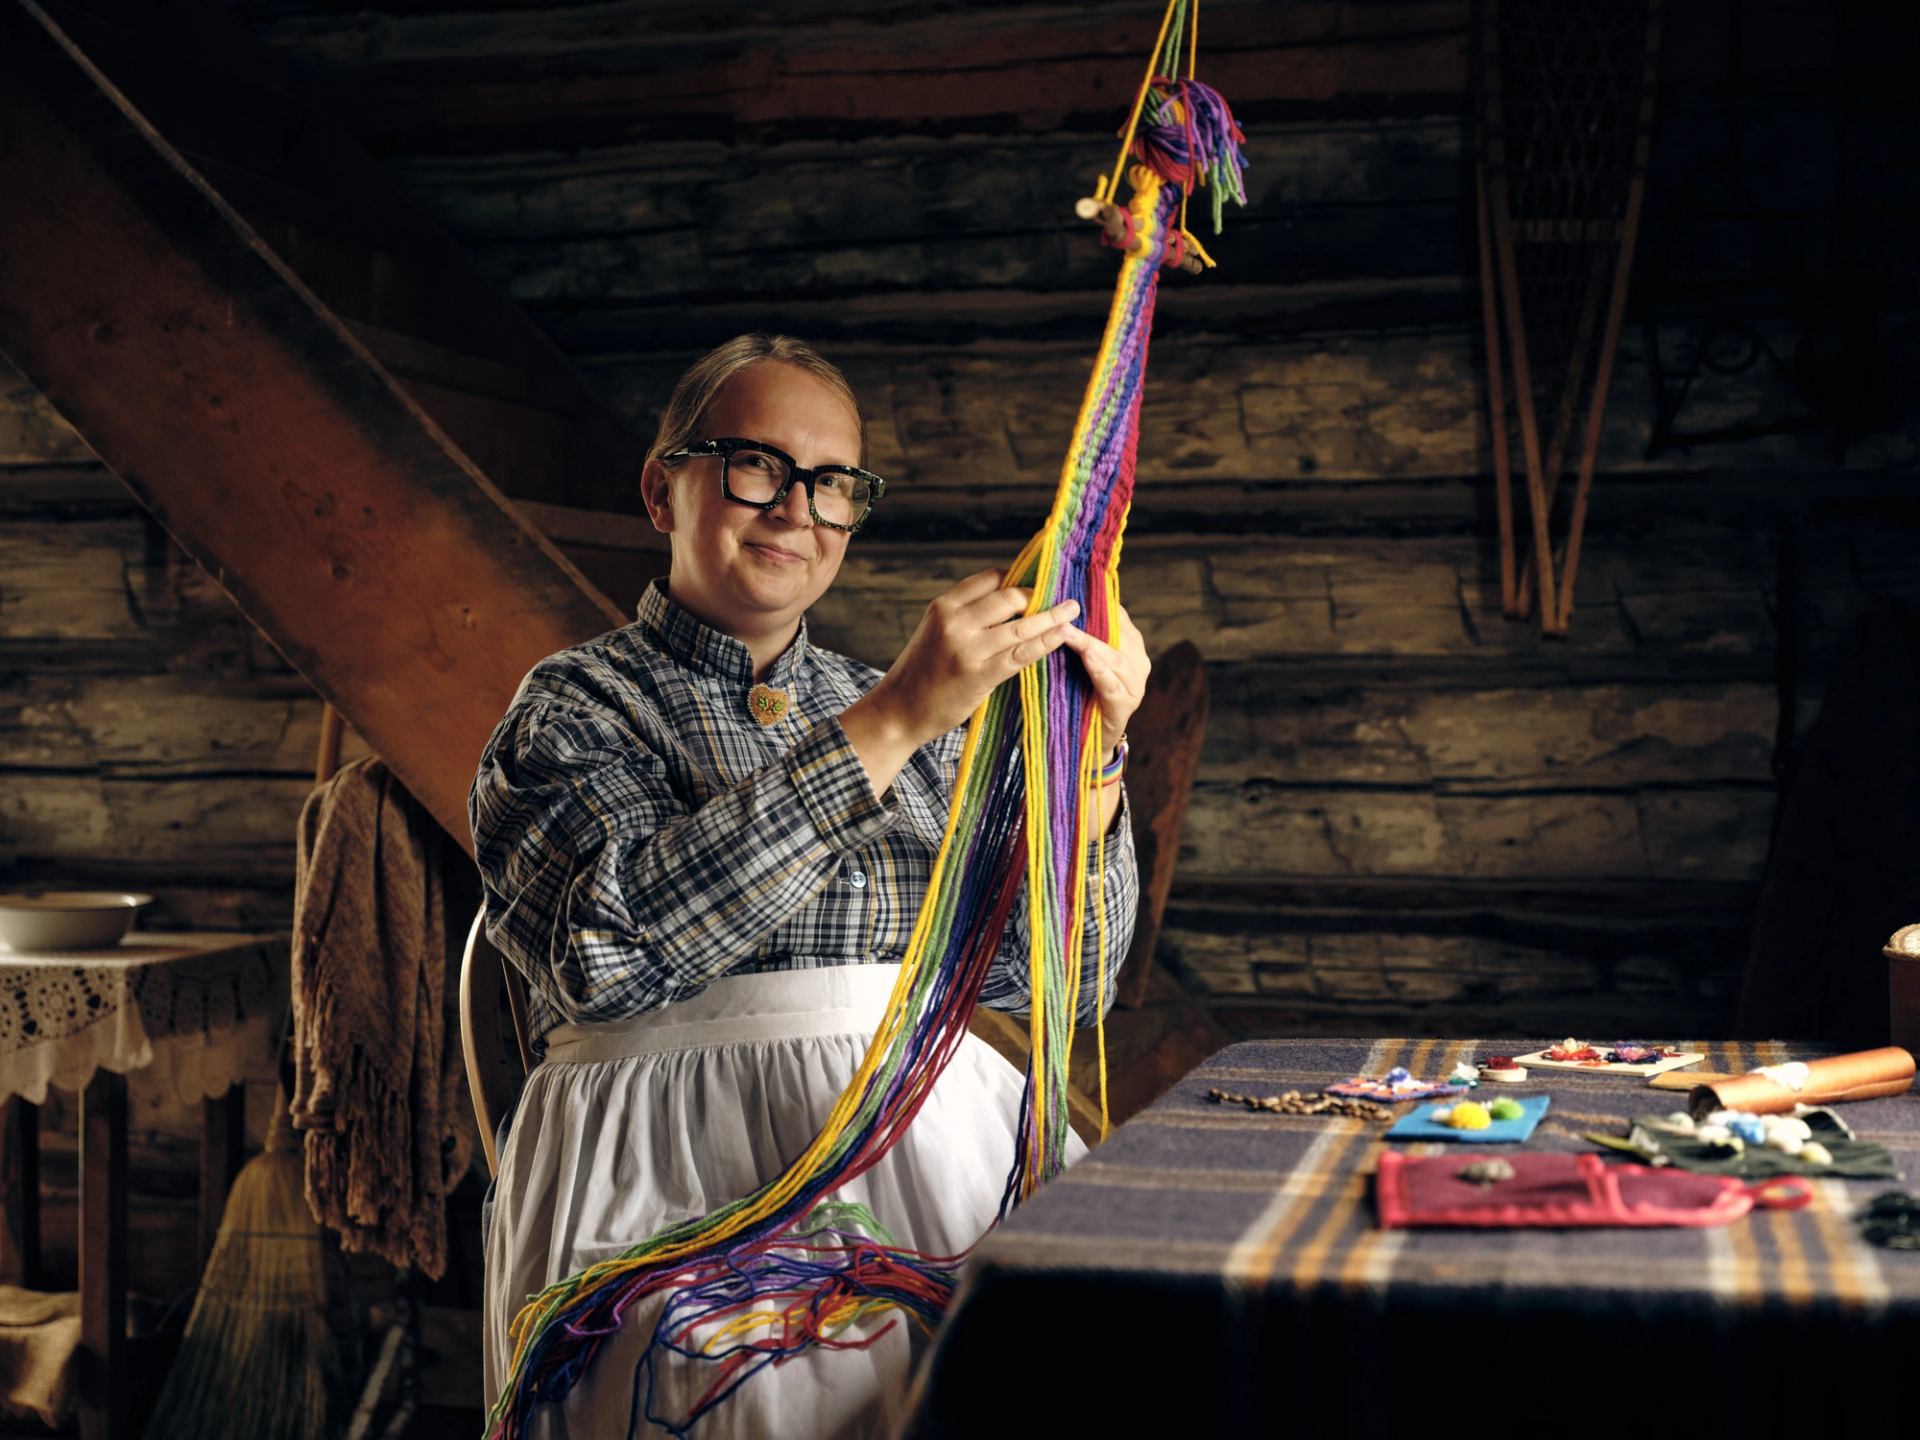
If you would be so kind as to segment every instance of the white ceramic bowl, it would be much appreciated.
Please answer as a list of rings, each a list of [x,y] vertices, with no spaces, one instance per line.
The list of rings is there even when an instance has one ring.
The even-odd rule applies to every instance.
[[[153,901],[151,895],[114,891],[32,891],[0,895],[0,951],[84,950],[116,946],[130,929],[138,910]]]

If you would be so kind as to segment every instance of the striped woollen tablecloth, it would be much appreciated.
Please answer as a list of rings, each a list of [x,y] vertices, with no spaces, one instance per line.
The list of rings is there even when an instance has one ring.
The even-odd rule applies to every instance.
[[[1476,1436],[1690,1425],[1834,1434],[1838,1425],[1897,1422],[1920,1435],[1920,1252],[1875,1249],[1858,1239],[1850,1215],[1896,1182],[1821,1180],[1807,1210],[1760,1212],[1714,1229],[1379,1230],[1371,1185],[1386,1127],[1357,1120],[1281,1116],[1208,1101],[1208,1089],[1272,1095],[1404,1065],[1425,1079],[1482,1054],[1525,1054],[1550,1041],[1314,1040],[1240,1042],[1216,1054],[1097,1147],[980,1244],[915,1386],[909,1437],[1063,1434],[1269,1435],[1310,1423],[1331,1433],[1413,1436],[1442,1427]],[[1593,1151],[1581,1132],[1623,1129],[1632,1116],[1684,1108],[1685,1092],[1653,1090],[1640,1078],[1536,1069],[1526,1085],[1482,1087],[1482,1094],[1551,1094],[1552,1106],[1527,1150]],[[1842,1107],[1855,1132],[1892,1150],[1908,1188],[1920,1188],[1920,1094]],[[1826,1052],[1779,1042],[1694,1042],[1704,1070],[1737,1071]],[[1463,1158],[1493,1157],[1516,1146],[1457,1146]],[[1439,1143],[1395,1144],[1411,1154],[1440,1153]]]

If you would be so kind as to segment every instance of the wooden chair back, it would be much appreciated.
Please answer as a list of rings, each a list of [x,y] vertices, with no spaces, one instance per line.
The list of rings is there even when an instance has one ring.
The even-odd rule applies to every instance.
[[[519,971],[492,945],[484,931],[484,911],[475,917],[464,948],[460,973],[459,1015],[463,1058],[481,1140],[490,1174],[497,1172],[496,1134],[500,1120],[509,1110],[535,1060],[529,1038],[526,981]]]

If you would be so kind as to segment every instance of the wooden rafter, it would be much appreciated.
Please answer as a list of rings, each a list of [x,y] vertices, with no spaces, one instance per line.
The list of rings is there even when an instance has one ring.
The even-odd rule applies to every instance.
[[[625,619],[530,523],[347,327],[32,0],[0,7],[0,272],[0,348],[323,695],[338,706],[452,835],[466,841],[465,796],[481,746],[527,669],[541,657]]]

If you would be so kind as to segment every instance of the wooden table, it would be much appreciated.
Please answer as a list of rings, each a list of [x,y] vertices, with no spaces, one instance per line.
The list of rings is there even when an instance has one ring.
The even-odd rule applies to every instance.
[[[1920,1252],[1874,1249],[1856,1236],[1852,1213],[1894,1181],[1819,1179],[1809,1208],[1765,1211],[1715,1229],[1380,1230],[1371,1191],[1385,1127],[1358,1120],[1282,1116],[1208,1101],[1209,1089],[1269,1096],[1404,1065],[1423,1078],[1442,1078],[1462,1058],[1539,1049],[1539,1040],[1250,1041],[1221,1050],[1031,1200],[976,1248],[916,1388],[911,1438],[1045,1434],[1344,1435],[1651,1433],[1868,1434],[1871,1427],[1913,1428],[1912,1357],[1920,1337]],[[1552,1107],[1526,1149],[1594,1152],[1585,1131],[1624,1133],[1629,1118],[1680,1109],[1685,1097],[1631,1077],[1536,1069],[1526,1085],[1481,1088],[1495,1095],[1551,1094]],[[1837,1107],[1860,1136],[1888,1147],[1911,1186],[1920,1180],[1920,1094]],[[1778,1043],[1710,1043],[1703,1069],[1737,1071],[1821,1052]],[[1476,1159],[1515,1147],[1453,1147]],[[1394,1145],[1439,1154],[1440,1145]]]
[[[288,943],[286,936],[219,934],[135,934],[113,949],[35,953],[0,950],[0,1096],[8,1102],[5,1259],[9,1268],[28,1286],[40,1282],[37,1111],[51,1085],[80,1094],[80,1183],[79,1275],[82,1325],[74,1388],[82,1440],[119,1440],[128,1434],[125,1352],[128,1257],[127,1208],[127,1073],[137,1070],[202,1106],[200,1257],[205,1258],[243,1142],[241,1081],[271,1058],[287,997]]]

